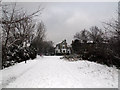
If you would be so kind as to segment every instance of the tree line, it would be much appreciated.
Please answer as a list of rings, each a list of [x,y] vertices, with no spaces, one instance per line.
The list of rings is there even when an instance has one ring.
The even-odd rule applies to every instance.
[[[36,58],[37,54],[45,54],[50,52],[51,55],[53,52],[53,42],[51,41],[46,41],[45,39],[45,35],[46,29],[44,23],[40,19],[39,22],[35,21],[34,17],[38,17],[42,12],[43,8],[40,8],[34,12],[30,14],[27,13],[27,12],[20,8],[20,10],[17,6],[15,2],[14,4],[10,4],[6,5],[7,4],[1,5],[2,9],[2,18],[0,18],[1,21],[0,24],[2,28],[2,34],[1,32],[2,40],[2,68],[4,68],[16,64],[14,63],[18,63],[24,61],[26,62],[27,60]]]
[[[71,45],[72,45],[73,53],[75,53],[79,55],[79,57],[85,60],[93,61],[96,62],[110,66],[117,66],[115,67],[120,68],[120,24],[119,20],[116,20],[111,23],[104,23],[105,27],[105,29],[100,29],[99,27],[95,26],[93,26],[88,30],[85,29],[80,31],[81,32],[77,32],[74,36],[74,40]]]

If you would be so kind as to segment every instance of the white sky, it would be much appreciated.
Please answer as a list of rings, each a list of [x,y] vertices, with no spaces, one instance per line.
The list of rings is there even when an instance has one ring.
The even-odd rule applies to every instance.
[[[3,2],[119,2],[119,0],[3,0]]]
[[[35,2],[29,2],[25,3],[25,2],[23,3],[18,3],[18,6],[22,7],[29,12],[34,12],[40,5],[45,9],[41,12],[43,13],[37,18],[37,20],[41,20],[43,21],[45,25],[47,30],[46,35],[47,36],[46,38],[47,40],[51,40],[56,44],[60,42],[65,39],[66,39],[69,44],[71,44],[73,37],[77,31],[78,33],[79,31],[85,29],[83,28],[88,29],[92,26],[100,26],[98,27],[102,28],[102,23],[100,22],[104,22],[109,21],[117,16],[117,7],[118,3],[116,2],[41,2],[43,3],[38,2],[34,3]]]

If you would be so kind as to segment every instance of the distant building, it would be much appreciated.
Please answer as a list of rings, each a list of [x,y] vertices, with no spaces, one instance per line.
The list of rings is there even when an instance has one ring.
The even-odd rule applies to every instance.
[[[70,54],[71,54],[71,47],[67,45],[67,43],[65,39],[64,41],[63,41],[60,43],[56,45],[55,50],[55,54],[57,55]]]

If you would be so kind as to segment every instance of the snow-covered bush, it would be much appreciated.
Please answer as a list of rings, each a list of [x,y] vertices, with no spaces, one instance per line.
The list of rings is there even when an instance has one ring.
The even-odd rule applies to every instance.
[[[31,47],[29,49],[29,55],[31,59],[35,59],[37,55],[37,50],[35,48]]]
[[[11,45],[13,46],[9,47],[7,51],[6,51],[4,47],[3,48],[2,47],[3,51],[2,55],[3,54],[2,60],[3,58],[2,66],[3,68],[8,67],[15,64],[16,63],[20,63],[20,62],[29,60],[31,58],[32,59],[36,58],[37,54],[37,50],[36,52],[35,48],[27,47],[19,47],[16,45]]]
[[[92,61],[107,65],[108,66],[113,66],[113,65],[117,67],[118,68],[120,68],[120,58],[117,58],[113,52],[111,52],[111,50],[101,47],[97,48],[94,48],[90,51],[87,52],[83,54],[82,58],[86,60]]]
[[[2,15],[1,19],[2,19],[0,24],[2,27],[2,66],[3,68],[7,66],[13,65],[14,63],[18,63],[24,61],[25,61],[31,58],[33,59],[36,58],[36,51],[32,50],[29,50],[29,47],[33,41],[34,40],[37,38],[37,43],[39,42],[38,40],[43,40],[45,30],[44,25],[42,21],[36,24],[35,20],[33,18],[37,16],[37,14],[41,13],[41,8],[40,8],[36,11],[30,14],[29,14],[21,8],[17,7],[16,3],[12,4],[6,4],[1,6],[3,6],[1,11],[3,15]]]

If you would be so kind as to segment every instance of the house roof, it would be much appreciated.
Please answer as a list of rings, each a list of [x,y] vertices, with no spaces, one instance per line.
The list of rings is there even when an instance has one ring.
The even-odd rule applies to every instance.
[[[60,43],[55,46],[59,48],[57,49],[60,49]]]
[[[59,50],[60,49],[60,45],[66,43],[67,43],[66,40],[67,39],[64,40],[60,43],[56,44],[56,48],[57,46]],[[70,44],[69,46],[68,44],[66,48],[68,49],[71,48]]]

